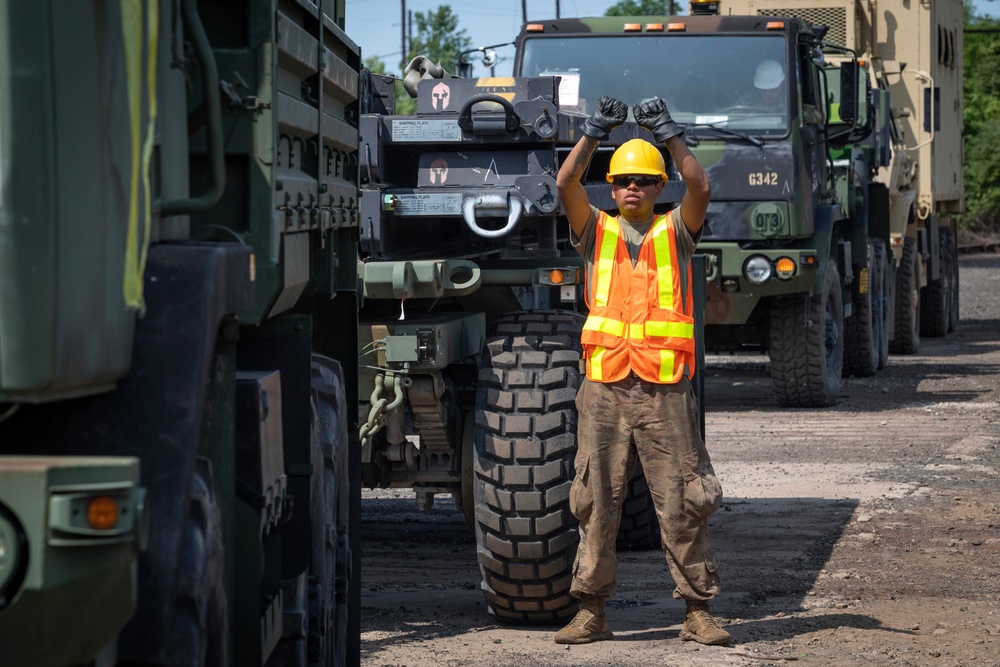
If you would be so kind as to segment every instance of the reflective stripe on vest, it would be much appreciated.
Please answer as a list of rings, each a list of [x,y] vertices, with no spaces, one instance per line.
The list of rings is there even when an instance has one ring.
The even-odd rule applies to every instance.
[[[610,292],[611,272],[610,268],[613,263],[620,236],[620,227],[616,224],[609,227],[605,226],[601,244],[597,251],[597,261],[595,265],[595,270],[597,281],[595,299],[595,306],[608,306],[608,300]]]
[[[602,213],[598,215],[597,238],[593,271],[594,293],[590,313],[584,325],[582,340],[587,361],[587,374],[592,381],[609,382],[624,378],[631,371],[650,382],[667,383],[677,382],[685,373],[694,373],[694,341],[693,304],[688,266],[688,292],[682,296],[673,227],[666,216],[657,216],[643,241],[638,260],[634,268],[617,219]],[[649,285],[655,285],[655,290],[646,290]]]

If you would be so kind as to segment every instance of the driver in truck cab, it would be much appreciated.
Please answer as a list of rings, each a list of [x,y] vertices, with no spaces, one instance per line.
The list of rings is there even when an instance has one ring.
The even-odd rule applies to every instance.
[[[753,90],[740,97],[735,106],[771,112],[784,112],[785,98],[784,88],[785,74],[782,65],[776,60],[769,58],[760,62],[756,68],[753,79]]]
[[[687,602],[681,638],[705,644],[729,644],[732,638],[710,611],[707,603],[721,592],[717,564],[709,540],[707,519],[721,504],[722,491],[701,435],[697,401],[690,382],[695,370],[694,318],[690,284],[690,259],[700,235],[712,191],[707,174],[682,139],[683,130],[672,119],[663,99],[651,98],[633,106],[634,118],[669,152],[687,188],[679,207],[665,214],[654,213],[654,203],[667,178],[663,156],[655,145],[637,138],[626,142],[613,153],[607,178],[620,213],[614,217],[592,206],[581,181],[600,141],[627,119],[628,107],[616,99],[601,96],[592,115],[581,125],[582,134],[557,174],[557,186],[575,246],[585,261],[588,314],[581,338],[587,373],[577,396],[578,426],[575,475],[570,494],[571,510],[579,521],[579,542],[570,593],[580,601],[578,614],[553,637],[558,644],[578,644],[614,638],[605,617],[605,604],[616,592],[616,542],[627,486],[637,461],[641,462],[654,501],[666,557],[675,586],[672,595]]]

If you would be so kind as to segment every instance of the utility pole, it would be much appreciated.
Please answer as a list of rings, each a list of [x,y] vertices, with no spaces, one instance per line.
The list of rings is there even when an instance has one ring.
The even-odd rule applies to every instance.
[[[521,0],[522,10],[522,23],[527,23],[527,13],[526,4],[527,0]]]
[[[401,64],[400,69],[404,68],[406,63],[407,49],[406,50],[407,34],[407,21],[406,0],[401,0],[401,53],[400,60]]]
[[[555,0],[555,15],[556,19],[560,19],[560,0]]]

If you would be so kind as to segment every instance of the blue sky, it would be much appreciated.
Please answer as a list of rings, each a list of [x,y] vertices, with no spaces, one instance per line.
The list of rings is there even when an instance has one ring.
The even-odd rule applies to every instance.
[[[459,18],[459,28],[464,29],[470,38],[472,47],[486,46],[513,41],[523,24],[522,2],[517,0],[406,0],[405,5],[408,13],[424,12],[436,9],[446,3]],[[401,51],[401,0],[347,0],[346,13],[347,34],[361,47],[363,56],[377,55],[387,64],[387,70],[392,71],[399,63]],[[601,16],[616,0],[560,0],[560,17],[585,16]],[[528,21],[555,18],[555,0],[526,0]],[[514,49],[510,46],[496,49],[501,60],[494,69],[496,75],[510,75]],[[469,58],[475,65],[473,75],[480,76],[490,73],[479,63],[481,59]],[[445,64],[450,71],[454,71],[454,65],[449,67]]]
[[[472,47],[486,46],[513,41],[522,23],[522,2],[517,0],[405,0],[407,13],[426,12],[447,3],[460,18],[459,28],[464,29],[471,39]],[[360,46],[364,57],[379,56],[386,64],[389,71],[395,71],[400,59],[402,35],[401,0],[346,0],[346,26],[348,35]],[[588,16],[600,16],[616,0],[559,0],[561,17]],[[555,18],[556,0],[526,0],[528,21]],[[493,70],[496,75],[510,75],[513,62],[513,46],[496,49],[500,60]],[[1000,0],[975,0],[974,4],[978,13],[1000,19]],[[490,74],[473,55],[469,60],[474,63],[474,76]],[[444,64],[451,72],[455,65]]]

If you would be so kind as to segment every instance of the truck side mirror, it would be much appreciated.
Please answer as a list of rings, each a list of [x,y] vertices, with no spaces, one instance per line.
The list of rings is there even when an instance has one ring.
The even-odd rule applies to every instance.
[[[857,64],[853,62],[845,62],[840,64],[840,100],[839,113],[841,121],[852,125],[856,123],[858,104],[858,76],[859,72]]]

